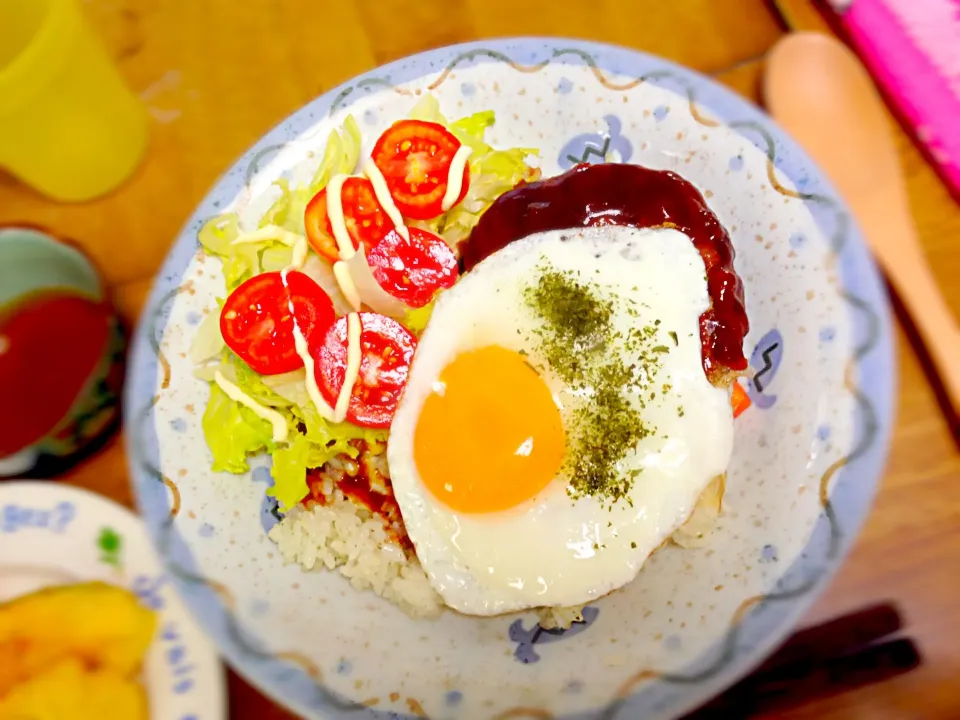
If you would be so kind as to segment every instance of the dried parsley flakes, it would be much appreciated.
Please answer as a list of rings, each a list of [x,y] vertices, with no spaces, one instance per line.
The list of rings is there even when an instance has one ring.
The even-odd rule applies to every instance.
[[[615,330],[613,324],[614,310],[621,309],[630,317],[640,317],[630,300],[617,300],[628,305],[617,309],[614,301],[601,296],[597,287],[582,283],[577,272],[558,270],[546,264],[540,267],[537,281],[525,289],[524,297],[527,304],[544,322],[536,332],[539,342],[537,352],[563,382],[575,393],[589,398],[573,411],[565,469],[569,476],[568,494],[574,499],[591,496],[614,503],[624,498],[630,503],[629,492],[641,470],[624,471],[620,464],[641,440],[656,432],[644,422],[631,394],[642,409],[668,346],[655,344],[660,320],[655,320],[652,326],[632,328],[625,336]],[[620,356],[621,349],[637,361],[627,365]]]

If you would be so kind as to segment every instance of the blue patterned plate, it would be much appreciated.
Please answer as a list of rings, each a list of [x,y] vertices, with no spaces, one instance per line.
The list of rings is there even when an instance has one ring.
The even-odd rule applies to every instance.
[[[136,493],[156,544],[184,600],[233,665],[265,693],[301,713],[315,718],[651,718],[675,716],[698,705],[746,672],[785,636],[837,568],[868,511],[885,459],[893,409],[894,372],[887,301],[875,267],[833,189],[797,146],[747,101],[690,71],[632,50],[567,40],[523,39],[457,46],[418,55],[375,70],[319,98],[272,130],[221,179],[186,226],[160,275],[137,337],[126,403],[127,434]],[[674,170],[696,184],[733,238],[753,329],[746,341],[753,368],[752,409],[739,419],[723,514],[702,549],[667,548],[650,559],[634,583],[588,607],[583,621],[565,632],[540,629],[532,613],[478,620],[447,613],[437,620],[416,622],[370,593],[356,593],[340,575],[285,566],[265,531],[275,521],[263,499],[270,471],[259,467],[248,478],[213,474],[199,423],[208,388],[195,375],[186,354],[197,325],[223,294],[221,268],[199,250],[195,233],[206,218],[230,208],[251,224],[271,200],[272,182],[315,162],[329,131],[350,113],[359,120],[368,147],[385,126],[405,114],[423,93],[434,93],[448,118],[492,108],[497,114],[493,145],[540,147],[545,175],[555,174],[575,163],[609,158]]]
[[[144,663],[143,681],[148,695],[151,718],[175,720],[224,720],[227,715],[223,669],[215,651],[179,599],[166,574],[162,571],[141,520],[128,510],[98,495],[70,486],[46,482],[9,482],[0,483],[0,602],[46,587],[78,582],[101,581],[128,588],[138,595],[142,603],[159,613],[158,633]]]

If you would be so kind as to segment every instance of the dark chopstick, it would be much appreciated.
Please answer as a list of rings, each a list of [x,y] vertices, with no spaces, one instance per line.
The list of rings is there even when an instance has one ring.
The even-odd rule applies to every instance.
[[[798,632],[751,674],[705,705],[687,716],[683,720],[737,719],[779,710],[869,684],[886,680],[916,668],[922,662],[919,650],[909,638],[900,638],[878,642],[898,631],[902,626],[900,615],[892,605],[880,604]]]
[[[843,654],[896,633],[902,628],[902,619],[897,609],[887,603],[879,604],[800,630],[788,638],[784,644],[752,673],[759,674],[773,670],[780,666],[799,661],[815,662]]]

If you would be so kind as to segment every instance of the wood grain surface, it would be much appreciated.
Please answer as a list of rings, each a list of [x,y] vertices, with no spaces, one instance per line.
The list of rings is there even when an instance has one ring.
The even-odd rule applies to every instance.
[[[123,74],[148,105],[153,119],[151,150],[135,177],[106,199],[69,207],[48,201],[0,175],[0,222],[36,222],[78,240],[97,261],[126,320],[135,322],[154,274],[188,215],[218,177],[261,134],[309,100],[354,75],[410,53],[457,42],[508,35],[551,35],[607,41],[653,52],[713,75],[756,102],[763,55],[784,32],[784,18],[801,27],[823,24],[806,0],[782,0],[780,18],[764,0],[678,0],[674,3],[556,0],[342,0],[322,3],[295,0],[86,0],[85,9],[104,37]],[[873,513],[843,570],[806,619],[820,620],[888,599],[905,613],[908,633],[917,640],[926,660],[919,670],[891,681],[806,704],[780,716],[798,720],[846,718],[951,720],[960,717],[960,599],[960,456],[955,438],[899,317],[899,411],[887,473]],[[915,218],[927,256],[955,314],[960,307],[960,209],[904,133],[893,123]],[[122,443],[117,437],[101,453],[70,472],[65,481],[101,492],[129,506],[131,497]],[[240,720],[291,718],[236,676],[230,675],[231,717]]]

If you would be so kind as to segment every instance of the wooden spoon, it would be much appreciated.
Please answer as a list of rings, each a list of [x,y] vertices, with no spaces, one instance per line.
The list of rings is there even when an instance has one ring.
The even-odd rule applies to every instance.
[[[767,106],[775,120],[801,144],[826,173],[848,203],[866,239],[912,319],[936,369],[955,413],[960,412],[960,331],[926,262],[911,216],[897,154],[890,131],[888,113],[869,75],[851,50],[831,36],[802,31],[786,36],[768,54],[763,88]]]

